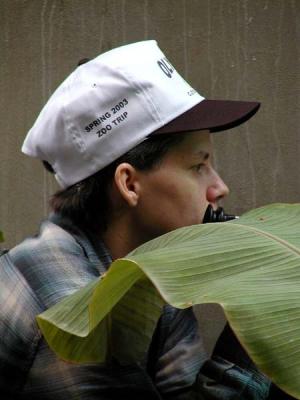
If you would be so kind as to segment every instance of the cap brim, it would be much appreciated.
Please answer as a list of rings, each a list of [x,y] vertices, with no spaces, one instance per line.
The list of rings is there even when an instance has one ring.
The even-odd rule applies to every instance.
[[[152,134],[160,134],[200,130],[208,130],[213,132],[223,131],[237,126],[243,123],[253,116],[258,110],[260,106],[260,102],[233,101],[231,100],[203,100],[195,106],[190,109],[162,127]]]

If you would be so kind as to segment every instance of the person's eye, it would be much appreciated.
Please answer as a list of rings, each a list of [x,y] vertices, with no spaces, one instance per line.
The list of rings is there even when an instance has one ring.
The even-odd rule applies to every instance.
[[[194,166],[196,167],[194,167],[197,172],[201,172],[205,166],[205,164],[204,163],[200,163],[196,165]]]

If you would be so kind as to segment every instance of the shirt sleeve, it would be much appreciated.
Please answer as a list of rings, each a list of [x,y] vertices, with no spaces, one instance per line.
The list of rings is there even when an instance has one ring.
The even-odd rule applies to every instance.
[[[293,399],[271,383],[269,378],[260,372],[239,343],[229,326],[226,326],[216,345],[213,355],[210,359],[205,352],[199,331],[198,324],[192,309],[179,310],[167,305],[156,329],[149,352],[148,371],[163,399],[182,400],[276,400],[279,392],[282,397],[278,397],[287,400]]]
[[[203,343],[198,333],[198,324],[192,308],[182,310],[166,305],[153,337],[152,343],[149,350],[148,365],[148,371],[155,385],[163,398],[176,400],[191,399],[192,394],[191,389],[195,381],[200,368],[207,359],[207,355],[204,349]]]
[[[195,398],[198,400],[204,400],[208,399],[213,400],[264,400],[268,399],[270,385],[270,381],[265,376],[255,369],[247,368],[241,368],[240,366],[222,358],[214,355],[210,360],[207,361],[198,375],[195,387]]]
[[[213,400],[234,400],[238,399],[245,400],[292,400],[293,398],[282,391],[270,381],[270,379],[261,372],[258,369],[249,357],[239,342],[228,324],[227,324],[216,345],[211,359],[206,361],[198,375],[195,385],[196,400],[208,399]]]

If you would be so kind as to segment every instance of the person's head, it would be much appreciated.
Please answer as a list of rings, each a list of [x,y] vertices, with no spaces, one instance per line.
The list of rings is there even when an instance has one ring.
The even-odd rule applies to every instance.
[[[103,232],[111,221],[124,218],[144,241],[178,227],[202,222],[205,209],[209,203],[215,207],[219,198],[227,194],[229,190],[211,166],[211,155],[210,133],[235,127],[249,118],[259,109],[259,103],[234,101],[206,100],[184,81],[157,46],[156,41],[145,41],[121,47],[106,53],[79,67],[62,83],[47,103],[25,141],[22,149],[24,153],[40,158],[50,164],[63,190],[55,195],[52,200],[53,208],[72,218],[85,227]]]

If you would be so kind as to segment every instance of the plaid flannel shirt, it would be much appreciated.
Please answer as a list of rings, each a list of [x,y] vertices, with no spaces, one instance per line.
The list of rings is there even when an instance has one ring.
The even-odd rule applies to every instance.
[[[111,258],[103,243],[84,233],[68,220],[54,214],[50,218],[42,223],[39,235],[26,240],[1,257],[0,268],[0,397],[7,400],[14,399],[53,399],[58,400],[73,399],[106,400],[127,398],[132,399],[177,399],[243,399],[260,400],[268,398],[270,381],[257,371],[252,364],[243,369],[230,362],[218,357],[208,360],[199,337],[196,319],[191,309],[179,310],[170,306],[166,306],[156,328],[145,362],[124,366],[120,365],[116,362],[110,365],[94,364],[79,365],[66,362],[60,359],[49,349],[36,323],[36,315],[55,304],[68,295],[82,287],[106,271],[111,262]]]

